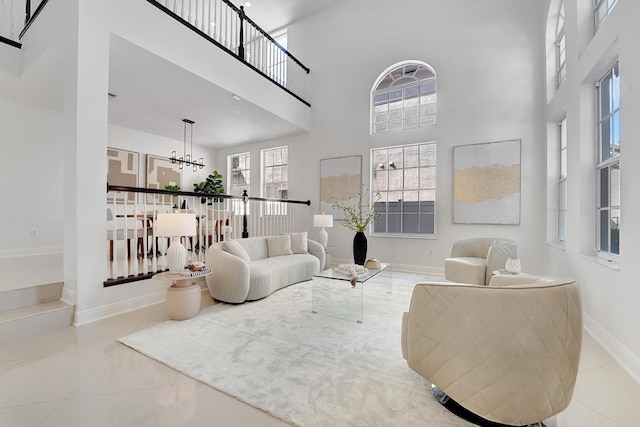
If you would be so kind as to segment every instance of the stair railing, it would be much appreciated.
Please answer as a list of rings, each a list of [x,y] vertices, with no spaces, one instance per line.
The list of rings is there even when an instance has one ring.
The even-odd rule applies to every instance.
[[[183,238],[183,243],[188,252],[188,262],[205,262],[206,249],[212,244],[228,239],[273,235],[303,231],[308,226],[311,213],[309,209],[310,201],[248,197],[246,193],[242,196],[164,190],[133,187],[114,186],[107,184],[107,235],[105,241],[109,246],[107,262],[107,278],[104,282],[104,287],[151,278],[153,274],[167,270],[165,254],[169,243],[166,237],[156,235],[155,228],[158,213],[183,212],[195,214],[198,221],[197,235]]]

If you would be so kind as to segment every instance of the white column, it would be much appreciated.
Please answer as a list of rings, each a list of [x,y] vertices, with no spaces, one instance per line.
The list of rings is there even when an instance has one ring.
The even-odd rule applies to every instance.
[[[91,307],[103,292],[102,283],[106,276],[105,268],[108,250],[105,233],[106,215],[106,159],[108,108],[107,104],[109,51],[109,32],[107,27],[110,3],[102,0],[67,0],[66,41],[64,106],[65,128],[63,181],[64,185],[64,286],[63,297],[67,302],[76,303],[76,311],[81,312]]]

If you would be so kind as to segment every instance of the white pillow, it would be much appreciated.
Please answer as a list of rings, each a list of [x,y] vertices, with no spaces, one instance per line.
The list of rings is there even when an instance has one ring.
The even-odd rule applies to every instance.
[[[267,241],[268,255],[269,257],[273,257],[293,254],[291,247],[291,239],[290,235],[282,235],[280,236],[272,236],[266,237]]]
[[[250,257],[246,250],[238,243],[232,240],[222,242],[222,247],[223,251],[227,252],[240,258],[247,263],[251,263]]]
[[[291,240],[291,249],[294,254],[304,254],[308,253],[307,231],[302,231],[304,232],[292,233],[290,234]]]

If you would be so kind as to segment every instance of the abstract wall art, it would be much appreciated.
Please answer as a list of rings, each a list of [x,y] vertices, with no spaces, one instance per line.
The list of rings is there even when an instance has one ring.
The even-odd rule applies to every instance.
[[[108,163],[107,170],[107,183],[111,185],[118,186],[138,187],[139,171],[139,153],[115,148],[107,147],[107,159]],[[127,200],[131,202],[135,201],[136,193],[131,192],[125,193],[121,192],[115,192],[116,202],[123,202],[126,193],[128,195]]]
[[[336,201],[346,203],[351,198],[359,194],[362,190],[362,155],[324,159],[320,159],[320,212],[331,214],[338,220],[343,219],[343,215],[342,211],[334,209],[331,205]],[[352,199],[353,205],[357,204],[357,199]]]
[[[454,223],[463,224],[501,224],[516,225],[520,224],[521,161],[521,140],[516,140],[457,146],[453,149],[454,172],[453,219]]]

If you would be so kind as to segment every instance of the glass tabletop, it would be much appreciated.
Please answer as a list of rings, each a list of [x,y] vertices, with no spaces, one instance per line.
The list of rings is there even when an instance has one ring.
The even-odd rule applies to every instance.
[[[339,272],[337,268],[330,268],[312,276],[320,279],[321,278],[339,280],[347,281],[351,281],[352,277],[343,273]],[[356,281],[359,283],[363,283],[382,272],[389,267],[390,263],[380,263],[380,269],[371,269],[369,268],[365,274],[359,276]]]

